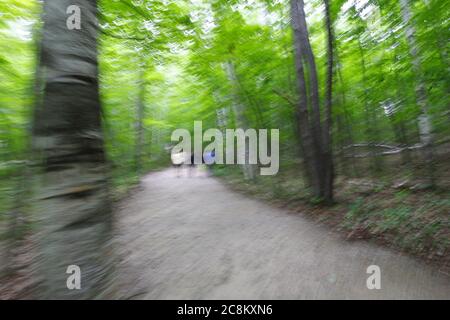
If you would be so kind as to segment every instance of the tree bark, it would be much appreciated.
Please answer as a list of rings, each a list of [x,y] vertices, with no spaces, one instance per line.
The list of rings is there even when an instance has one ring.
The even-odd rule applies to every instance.
[[[318,169],[315,165],[314,142],[309,119],[308,100],[303,61],[303,52],[301,43],[303,39],[300,24],[300,20],[298,4],[297,0],[290,0],[291,10],[291,21],[293,33],[293,41],[295,60],[295,66],[299,98],[296,114],[300,136],[301,149],[303,154],[304,164],[309,182],[315,195],[320,193],[319,173]]]
[[[333,23],[331,20],[331,16],[329,0],[324,0],[325,8],[325,24],[327,32],[327,74],[326,85],[325,108],[325,123],[323,129],[323,147],[324,177],[323,185],[324,193],[324,200],[329,203],[331,203],[333,199],[334,163],[333,165],[332,144],[332,135],[331,131],[332,121],[333,90],[334,62],[334,41]]]
[[[44,90],[42,105],[35,114],[33,146],[39,160],[41,171],[37,178],[36,200],[34,206],[38,230],[39,256],[37,260],[38,273],[41,277],[39,294],[39,298],[66,299],[86,299],[107,297],[111,287],[109,281],[111,261],[110,235],[112,224],[112,217],[107,182],[107,172],[101,124],[101,108],[99,94],[97,50],[97,2],[93,0],[45,0],[43,11],[43,28],[41,66],[43,76]],[[66,20],[70,16],[65,12],[70,5],[78,5],[81,9],[81,30],[67,30]],[[66,283],[69,276],[66,272],[69,265],[78,265],[81,271],[81,290],[69,290]]]
[[[139,176],[142,170],[142,158],[143,150],[142,152],[144,141],[144,126],[143,124],[145,108],[145,95],[146,87],[145,76],[146,64],[145,62],[139,67],[141,68],[139,78],[139,90],[136,109],[136,132],[135,153],[135,157],[136,171]]]
[[[234,65],[232,61],[228,61],[225,66],[228,77],[233,88],[233,109],[235,116],[235,120],[237,127],[241,128],[245,130],[248,129],[248,122],[246,117],[244,113],[245,108],[241,101],[240,94],[239,85]],[[244,174],[245,179],[252,181],[256,178],[256,164],[249,164],[249,145],[247,142],[245,145],[245,155],[246,163],[242,165],[242,169]]]
[[[406,36],[412,61],[413,70],[416,77],[416,101],[419,106],[421,115],[418,118],[418,124],[421,142],[423,146],[422,152],[427,170],[428,179],[431,186],[435,186],[434,167],[433,142],[432,131],[432,125],[428,110],[428,101],[421,63],[421,59],[416,41],[416,30],[415,30],[411,12],[411,6],[409,0],[400,0],[400,5],[405,26]]]
[[[300,98],[299,100],[297,117],[301,139],[301,148],[304,154],[304,159],[313,193],[315,197],[326,202],[332,202],[332,192],[333,168],[331,150],[331,139],[330,135],[331,127],[331,99],[326,107],[326,120],[323,127],[320,118],[320,103],[318,87],[318,80],[316,66],[314,56],[310,45],[303,0],[291,0],[291,20],[293,32],[293,37],[296,69],[296,73]],[[309,90],[307,90],[305,75],[305,67],[307,68],[309,80]],[[328,87],[330,100],[332,87],[331,82]],[[331,56],[331,69],[333,62]],[[332,50],[332,40],[330,37]],[[330,50],[330,42],[328,46]],[[332,73],[330,75],[332,81]],[[311,117],[309,114],[310,109]]]

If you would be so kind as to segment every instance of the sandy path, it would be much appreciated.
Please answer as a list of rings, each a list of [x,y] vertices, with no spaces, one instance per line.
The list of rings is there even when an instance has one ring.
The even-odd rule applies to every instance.
[[[341,299],[355,298],[359,299],[450,298],[450,278],[421,262],[380,247],[364,242],[346,242],[334,233],[309,221],[297,214],[274,208],[260,202],[232,192],[215,179],[204,177],[176,177],[175,171],[168,170],[147,175],[143,180],[141,190],[123,204],[118,216],[119,220],[117,243],[122,259],[119,270],[124,286],[121,293],[125,298],[148,299]],[[370,290],[366,288],[367,267],[374,264],[381,268],[381,290]]]

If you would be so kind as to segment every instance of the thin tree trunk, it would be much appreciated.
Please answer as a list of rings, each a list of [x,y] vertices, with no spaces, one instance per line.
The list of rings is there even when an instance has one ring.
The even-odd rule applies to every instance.
[[[323,134],[321,126],[320,106],[318,78],[315,60],[311,45],[309,39],[309,34],[306,22],[306,18],[304,10],[304,0],[296,0],[297,4],[297,12],[300,42],[300,46],[302,53],[303,62],[307,68],[307,72],[309,88],[308,93],[308,100],[311,112],[310,125],[312,129],[312,134],[314,142],[315,164],[319,173],[318,177],[321,191],[319,197],[322,197],[322,192],[324,183],[323,179],[324,165],[322,157],[323,157],[323,140],[322,142]]]
[[[323,146],[324,178],[323,186],[324,192],[324,199],[327,203],[331,203],[333,199],[333,191],[334,169],[332,150],[332,137],[331,133],[332,119],[333,89],[334,63],[334,35],[329,3],[329,0],[324,0],[325,8],[325,23],[327,31],[327,75],[326,84],[325,107],[325,121],[323,129]]]
[[[298,119],[303,146],[302,146],[309,171],[310,180],[314,196],[326,202],[332,202],[332,192],[333,168],[331,150],[331,139],[330,135],[331,125],[331,101],[326,107],[326,120],[323,128],[320,118],[320,106],[317,71],[314,57],[310,43],[309,38],[304,9],[304,4],[303,0],[291,0],[291,18],[293,31],[296,66],[296,70],[300,96]],[[309,90],[306,89],[305,72],[304,66],[307,67]],[[329,86],[329,97],[331,97],[332,84]],[[308,110],[308,103],[311,111],[311,116],[309,119]],[[331,60],[331,72],[332,68],[333,60]],[[332,40],[330,37],[332,50]],[[330,75],[332,81],[332,72]]]
[[[399,144],[403,147],[406,147],[408,144],[407,133],[407,129],[404,122],[403,118],[397,117],[395,113],[392,117],[390,117],[393,124],[395,133]],[[395,81],[398,85],[397,84],[396,91],[397,97],[401,97],[402,89],[404,87],[403,82],[400,80],[397,72],[394,72],[394,77]],[[406,148],[401,154],[403,164],[410,166],[411,164],[411,155],[409,149]],[[394,66],[398,61],[398,51],[395,40],[395,36],[391,35],[392,41],[392,46],[395,47],[394,52]],[[400,110],[404,108],[402,101],[399,101],[400,106]]]
[[[139,90],[137,102],[137,110],[136,133],[135,154],[135,158],[136,170],[137,174],[140,174],[142,170],[142,156],[143,152],[142,152],[144,136],[144,128],[143,124],[145,108],[145,92],[146,88],[145,77],[146,64],[144,63],[139,67],[141,68],[139,78]]]
[[[39,255],[37,266],[41,279],[40,298],[70,299],[105,298],[110,287],[109,280],[111,262],[110,235],[112,224],[112,217],[107,184],[106,165],[101,124],[101,108],[99,94],[97,50],[97,2],[93,0],[45,0],[43,11],[43,30],[41,66],[44,77],[44,92],[42,105],[37,111],[35,118],[33,146],[41,162],[41,172],[37,179],[36,199],[34,207],[38,230]],[[81,8],[81,30],[68,30],[66,26],[67,8],[74,4]],[[81,290],[68,290],[67,279],[70,275],[65,272],[70,265],[78,265],[81,271]]]
[[[233,88],[233,109],[235,116],[236,125],[244,130],[248,129],[248,122],[246,117],[244,113],[245,108],[241,101],[239,89],[239,85],[234,65],[232,61],[228,61],[226,64],[226,69],[228,76]],[[246,163],[242,165],[242,169],[244,174],[245,179],[253,181],[256,177],[256,164],[249,164],[249,143],[245,143],[245,155]]]
[[[304,165],[307,173],[307,178],[312,188],[313,194],[317,196],[321,193],[320,188],[319,172],[318,168],[315,164],[316,157],[315,150],[315,144],[309,120],[308,103],[308,98],[305,77],[305,72],[303,62],[303,50],[301,42],[303,41],[302,30],[300,26],[300,20],[298,0],[290,0],[291,10],[291,21],[293,32],[293,40],[295,59],[295,66],[296,74],[299,96],[299,100],[296,114],[300,136],[301,149],[303,154]]]
[[[400,4],[402,12],[403,20],[406,26],[406,36],[412,61],[413,70],[416,77],[416,101],[419,106],[421,114],[418,119],[418,123],[421,143],[424,147],[422,149],[430,185],[434,186],[435,182],[434,173],[434,165],[432,127],[431,120],[428,111],[428,100],[425,86],[425,82],[423,78],[423,73],[421,65],[421,60],[416,41],[416,32],[412,18],[410,0],[400,0]]]
[[[364,93],[364,107],[365,111],[366,131],[366,136],[369,144],[372,145],[374,141],[379,141],[379,136],[373,109],[369,104],[369,94],[367,76],[367,72],[365,56],[363,47],[362,46],[361,41],[358,37],[358,44],[360,55],[361,60],[362,82]],[[370,148],[370,152],[372,152],[371,161],[372,173],[376,173],[381,171],[382,166],[380,157],[376,155],[372,146]]]

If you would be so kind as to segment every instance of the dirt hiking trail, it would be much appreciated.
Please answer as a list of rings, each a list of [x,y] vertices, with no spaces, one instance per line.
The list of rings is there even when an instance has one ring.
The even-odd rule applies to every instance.
[[[372,299],[450,299],[450,278],[425,263],[364,241],[354,242],[345,241],[336,233],[316,224],[297,214],[274,207],[231,191],[214,178],[208,177],[202,171],[189,176],[185,171],[180,178],[173,168],[159,172],[150,174],[143,178],[141,188],[132,196],[121,204],[118,214],[118,227],[116,233],[116,245],[121,259],[118,272],[122,284],[121,297],[129,299]],[[367,269],[372,264],[381,268],[381,289],[369,290],[366,285]]]

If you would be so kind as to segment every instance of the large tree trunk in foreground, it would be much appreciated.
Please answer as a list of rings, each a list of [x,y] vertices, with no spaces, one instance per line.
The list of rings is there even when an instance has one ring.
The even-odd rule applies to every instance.
[[[44,95],[42,103],[35,115],[35,121],[33,143],[42,171],[38,176],[36,201],[34,206],[38,229],[39,257],[37,262],[38,274],[41,278],[40,298],[84,299],[106,297],[111,263],[107,260],[111,255],[109,244],[112,218],[107,186],[106,165],[102,136],[97,61],[97,5],[95,0],[45,0],[44,6],[41,68],[44,76]],[[68,30],[66,20],[70,15],[65,12],[70,5],[78,5],[81,9],[81,30]],[[81,270],[81,290],[69,290],[67,286],[67,267],[76,264]]]

